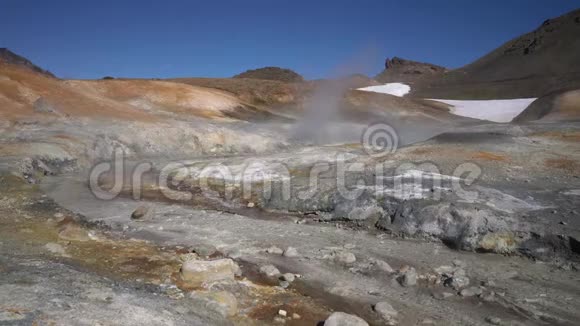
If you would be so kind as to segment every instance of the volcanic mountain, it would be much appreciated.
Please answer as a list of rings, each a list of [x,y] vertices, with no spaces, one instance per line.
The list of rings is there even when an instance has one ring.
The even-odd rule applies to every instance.
[[[458,69],[452,70],[435,78],[424,80],[418,86],[413,88],[413,95],[418,97],[460,99],[479,99],[522,98],[539,97],[563,89],[580,88],[580,19],[580,8],[553,19],[546,20],[534,31],[512,39],[474,62]]]

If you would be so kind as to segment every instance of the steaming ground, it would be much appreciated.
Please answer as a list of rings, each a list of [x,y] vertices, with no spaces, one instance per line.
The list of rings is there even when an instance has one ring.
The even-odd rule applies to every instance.
[[[0,78],[0,155],[0,323],[19,324],[258,325],[315,325],[327,320],[357,320],[360,325],[486,325],[574,325],[580,316],[576,304],[580,298],[578,271],[580,160],[578,123],[567,121],[518,125],[497,124],[451,114],[441,105],[406,97],[351,89],[346,83],[328,81],[302,95],[296,85],[264,81],[187,79],[178,82],[141,80],[63,81],[40,76],[15,67],[0,67],[4,78]],[[108,162],[119,148],[125,153],[123,183],[119,196],[107,202],[90,192],[88,175],[98,162]],[[379,123],[391,125],[397,134],[381,134],[398,144],[388,155],[369,155],[361,142],[366,131]],[[105,191],[114,192],[113,169],[96,179]],[[254,191],[245,196],[239,182],[246,171]],[[454,183],[467,181],[475,166],[482,172],[474,181],[457,188]],[[150,164],[142,179],[133,177],[134,168]],[[172,199],[164,194],[175,189],[190,195]],[[157,183],[162,174],[169,178],[167,186]],[[206,174],[208,165],[223,173]],[[284,197],[285,182],[289,182],[289,198]],[[133,187],[135,180],[143,180],[143,187]],[[465,197],[465,190],[478,195]]]

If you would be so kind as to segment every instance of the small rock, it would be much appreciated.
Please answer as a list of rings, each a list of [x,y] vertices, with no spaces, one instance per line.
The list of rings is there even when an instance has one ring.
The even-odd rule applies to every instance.
[[[232,259],[220,259],[218,260],[207,261],[193,260],[185,261],[182,265],[180,273],[181,273],[181,279],[194,287],[199,287],[207,283],[224,280],[234,280],[236,272],[239,268]]]
[[[488,287],[492,287],[496,286],[495,281],[491,279],[488,279],[481,282],[482,287],[483,286]]]
[[[285,289],[289,287],[290,287],[290,283],[287,281],[281,281],[279,284],[279,286]]]
[[[67,224],[61,228],[58,235],[60,239],[70,241],[90,241],[91,237],[87,231],[79,226],[74,224]]]
[[[184,254],[180,254],[178,257],[181,262],[185,262],[191,260],[196,260],[200,257],[195,253],[186,253]]]
[[[454,288],[455,290],[459,290],[469,285],[470,281],[468,277],[464,276],[454,276],[449,278],[444,281],[444,286],[446,286]]]
[[[58,111],[54,105],[48,102],[45,98],[41,97],[40,97],[33,103],[33,107],[35,112],[46,113],[57,113]]]
[[[141,205],[135,209],[131,215],[131,219],[136,220],[146,220],[151,219],[154,215],[154,208],[148,205]]]
[[[351,264],[355,262],[356,261],[356,257],[353,253],[346,251],[341,251],[334,253],[333,257],[334,261],[335,261],[342,264]]]
[[[452,266],[447,265],[443,265],[434,269],[435,272],[440,275],[446,275],[451,276],[454,274],[455,268]]]
[[[368,323],[359,317],[354,315],[349,314],[342,312],[335,312],[329,316],[324,322],[324,326],[368,326]]]
[[[481,299],[485,302],[494,302],[495,300],[495,292],[491,291],[491,292],[481,295]]]
[[[282,255],[284,251],[281,249],[275,246],[271,246],[270,248],[266,249],[266,252],[270,254],[273,254]]]
[[[296,319],[301,319],[301,316],[299,314],[295,313],[292,314],[292,319],[298,320]]]
[[[421,325],[435,325],[435,321],[431,319],[427,318],[421,321]]]
[[[298,257],[299,255],[299,254],[296,248],[293,247],[289,247],[284,251],[283,256],[292,258],[293,257]]]
[[[387,302],[383,301],[376,304],[375,304],[373,308],[381,317],[383,319],[386,321],[392,321],[398,316],[398,312]]]
[[[464,297],[470,297],[474,296],[481,295],[483,291],[482,290],[480,287],[470,287],[468,288],[463,289],[460,291],[460,295]]]
[[[286,323],[286,319],[285,318],[280,316],[276,316],[275,318],[274,316],[274,323],[279,324],[284,324]]]
[[[264,265],[260,267],[259,271],[263,274],[269,277],[275,277],[279,275],[280,275],[280,271],[273,265]]]
[[[278,316],[279,315],[283,317],[286,317],[287,315],[287,311],[285,310],[280,309],[278,312]]]
[[[280,278],[282,281],[286,281],[290,283],[294,282],[295,278],[295,275],[292,273],[284,273],[286,274],[282,274]]]
[[[216,292],[192,292],[189,297],[196,303],[201,304],[205,308],[217,312],[224,317],[228,317],[235,316],[238,312],[238,302],[236,298],[232,293],[225,291],[220,291]]]
[[[403,269],[402,273],[397,279],[400,284],[405,287],[415,286],[417,283],[417,275],[416,270],[412,267],[408,267],[410,268]]]
[[[489,324],[496,325],[501,325],[502,321],[500,318],[496,317],[489,316],[485,318],[485,321],[489,323]]]
[[[251,202],[248,202],[247,205],[248,208],[252,208],[255,207],[255,203]]]
[[[195,253],[200,256],[203,257],[208,257],[216,253],[217,249],[213,246],[208,244],[196,244],[198,245],[194,245],[191,249],[191,252]]]
[[[454,296],[454,294],[450,292],[437,292],[432,294],[435,299],[442,300],[446,299],[450,297]]]
[[[390,274],[394,273],[394,269],[386,262],[381,260],[374,260],[373,263],[378,269],[382,271]]]
[[[61,245],[57,243],[47,243],[45,246],[45,247],[49,252],[62,256],[67,256],[65,248]]]

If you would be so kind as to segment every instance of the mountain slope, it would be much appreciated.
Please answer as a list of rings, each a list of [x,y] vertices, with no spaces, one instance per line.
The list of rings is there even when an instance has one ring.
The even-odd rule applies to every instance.
[[[0,64],[8,64],[20,66],[44,75],[50,77],[55,77],[50,71],[42,69],[42,68],[34,64],[29,60],[23,57],[18,55],[6,48],[0,48]]]
[[[243,78],[258,79],[279,81],[286,82],[301,82],[305,79],[300,75],[292,70],[278,67],[265,67],[260,69],[249,70],[235,76],[232,78]]]
[[[580,12],[580,8],[557,18],[544,21],[540,27],[533,31],[509,41],[493,51],[472,63],[459,69],[450,71],[440,77],[423,82],[414,89],[413,95],[422,97],[437,98],[478,99],[538,97],[560,89],[580,87]]]

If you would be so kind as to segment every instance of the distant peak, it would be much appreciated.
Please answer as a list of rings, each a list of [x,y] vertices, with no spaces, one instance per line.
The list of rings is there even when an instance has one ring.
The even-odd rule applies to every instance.
[[[233,77],[234,78],[246,78],[259,79],[279,81],[286,82],[301,82],[305,79],[299,74],[289,69],[269,66],[252,70],[248,70],[244,72]]]
[[[385,64],[385,69],[388,69],[399,66],[427,66],[435,68],[434,70],[445,70],[446,68],[437,65],[410,60],[405,59],[396,56],[391,59],[387,58],[386,57]]]

